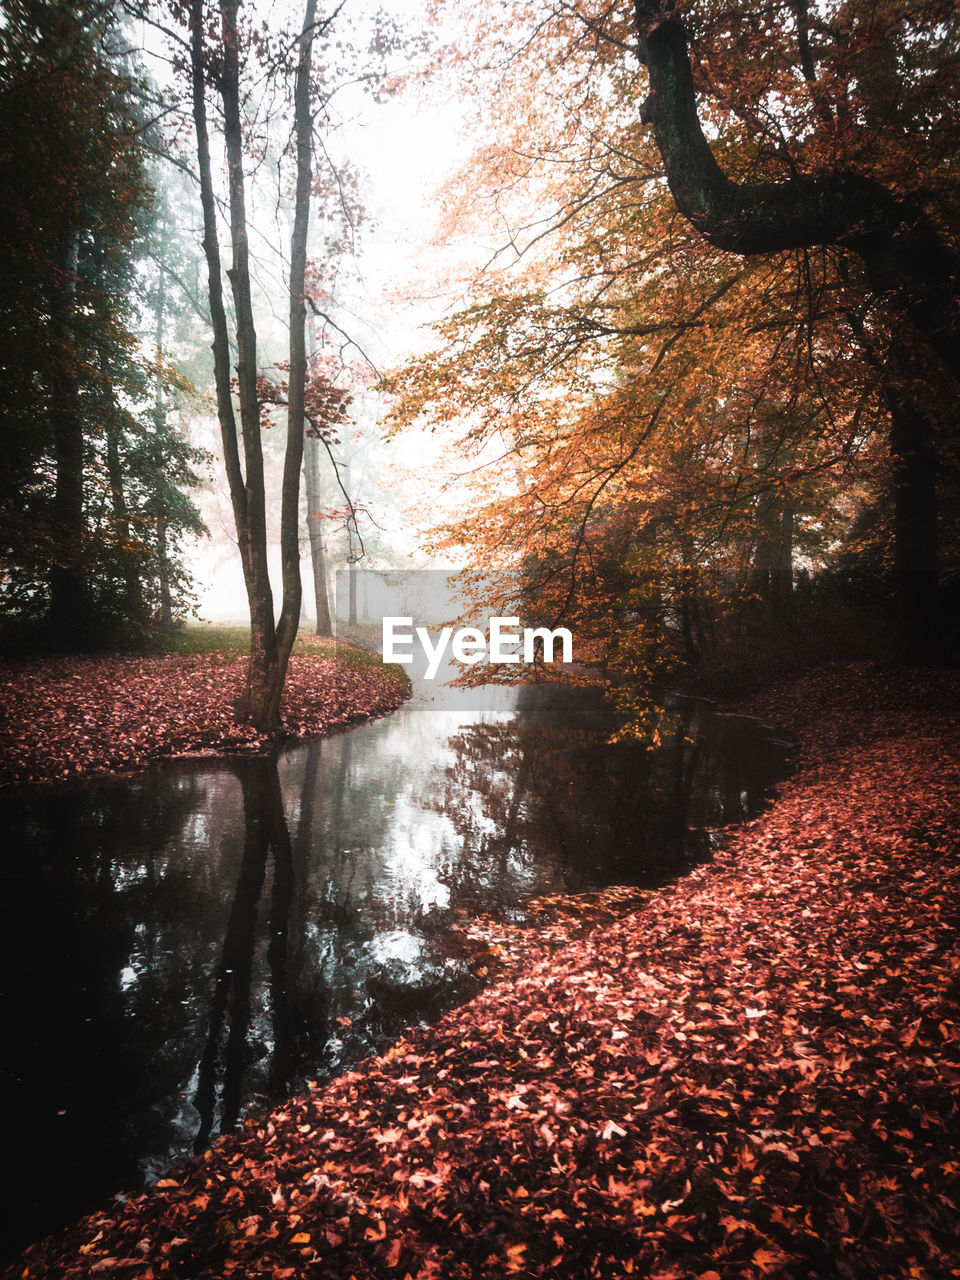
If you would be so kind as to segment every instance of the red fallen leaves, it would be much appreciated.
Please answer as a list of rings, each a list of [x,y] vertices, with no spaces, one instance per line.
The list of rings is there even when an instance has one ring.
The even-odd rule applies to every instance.
[[[233,710],[245,683],[245,658],[223,654],[139,658],[112,655],[0,663],[0,783],[60,780],[97,772],[125,770],[158,759],[194,754],[264,749],[269,743],[249,725],[238,724]],[[282,736],[291,740],[319,736],[334,727],[397,708],[407,694],[392,672],[339,663],[334,649],[317,648],[316,654],[292,656],[284,692]]]
[[[180,1276],[385,1277],[687,1277],[958,1276],[960,1084],[958,789],[960,762],[956,677],[919,712],[911,689],[860,680],[871,736],[854,733],[855,706],[829,710],[829,684],[807,683],[825,740],[845,744],[806,761],[775,807],[733,835],[715,861],[649,898],[642,910],[557,951],[526,950],[523,970],[324,1089],[283,1105],[244,1138],[228,1139],[154,1189],[27,1251],[8,1273],[25,1278],[78,1277],[120,1270],[138,1280]]]
[[[479,977],[520,969],[531,956],[566,945],[596,929],[620,919],[647,901],[654,891],[630,886],[612,886],[603,890],[577,895],[547,895],[524,904],[524,921],[517,923],[504,921],[488,915],[476,916],[459,928],[467,943],[463,953]]]

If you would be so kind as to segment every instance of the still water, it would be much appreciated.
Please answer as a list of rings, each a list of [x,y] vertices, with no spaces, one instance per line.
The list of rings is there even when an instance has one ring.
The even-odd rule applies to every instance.
[[[479,988],[461,948],[452,947],[456,922],[479,913],[521,919],[524,901],[544,893],[577,892],[614,883],[658,884],[709,854],[712,828],[742,819],[761,807],[784,768],[783,746],[753,720],[714,714],[708,703],[679,703],[661,749],[606,745],[602,714],[589,696],[534,689],[506,696],[486,712],[409,704],[387,718],[271,756],[181,762],[126,778],[0,791],[2,937],[7,951],[2,977],[5,1164],[15,1180],[3,1199],[4,1255],[72,1219],[118,1190],[137,1188],[257,1110],[384,1047],[411,1023],[429,1021]]]

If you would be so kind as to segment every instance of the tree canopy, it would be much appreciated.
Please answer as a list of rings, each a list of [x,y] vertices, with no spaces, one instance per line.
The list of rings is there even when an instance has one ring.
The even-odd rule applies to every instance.
[[[465,451],[488,461],[477,511],[447,530],[448,544],[479,548],[479,561],[523,562],[529,579],[547,586],[553,618],[593,615],[585,630],[611,658],[630,632],[647,654],[703,644],[718,596],[764,595],[783,602],[782,569],[835,567],[871,530],[881,594],[899,593],[903,648],[911,657],[942,652],[947,626],[936,578],[955,581],[955,333],[957,269],[958,20],[952,6],[904,3],[766,6],[565,4],[502,8],[495,23],[463,21],[463,38],[444,52],[444,69],[475,102],[480,146],[460,185],[449,189],[450,226],[502,227],[486,268],[471,282],[469,304],[438,326],[438,348],[400,373],[397,422],[461,423]]]

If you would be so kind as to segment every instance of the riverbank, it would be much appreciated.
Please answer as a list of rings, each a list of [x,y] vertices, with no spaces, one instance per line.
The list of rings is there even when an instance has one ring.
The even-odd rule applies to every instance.
[[[386,1054],[278,1111],[137,1195],[30,1250],[6,1274],[28,1278],[120,1274],[142,1280],[164,1276],[387,1277],[609,1276],[699,1277],[934,1276],[960,1274],[953,1259],[960,1216],[957,1085],[960,1079],[958,793],[960,781],[960,683],[956,672],[909,675],[837,666],[755,699],[752,708],[794,731],[799,747],[798,768],[775,807],[730,835],[712,862],[648,897],[639,911],[564,946],[554,927],[543,949],[528,935],[521,968],[428,1030],[413,1032]]]
[[[269,741],[248,725],[238,723],[233,709],[243,690],[246,660],[234,629],[199,631],[202,651],[150,656],[106,655],[0,660],[0,784],[67,780],[88,775],[126,771],[163,759],[263,750]],[[396,709],[409,694],[409,682],[401,668],[384,666],[377,656],[318,637],[300,637],[290,661],[282,709],[282,740],[291,741],[320,737],[334,729]]]

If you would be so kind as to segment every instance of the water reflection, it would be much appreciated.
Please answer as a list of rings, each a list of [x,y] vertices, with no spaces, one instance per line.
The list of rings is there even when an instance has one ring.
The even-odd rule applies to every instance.
[[[270,1057],[270,1090],[281,1093],[287,1084],[292,1054],[292,1021],[288,998],[287,945],[294,884],[293,855],[276,765],[272,758],[242,760],[235,765],[242,789],[245,836],[242,860],[215,979],[207,1037],[199,1065],[195,1103],[200,1118],[193,1150],[204,1150],[217,1123],[218,1074],[220,1078],[220,1129],[233,1129],[243,1107],[243,1077],[247,1057],[259,906],[267,871],[268,858],[272,855],[272,889],[267,917],[267,965],[273,1041]]]
[[[8,1252],[90,1207],[118,1188],[135,1186],[240,1122],[242,1115],[383,1047],[412,1022],[428,1020],[476,989],[468,966],[449,946],[452,922],[480,910],[515,916],[529,896],[622,881],[657,883],[709,849],[705,826],[742,817],[760,802],[782,763],[753,723],[709,716],[701,704],[682,704],[661,751],[606,747],[601,716],[589,700],[526,695],[516,713],[405,708],[387,719],[272,757],[186,764],[96,785],[18,789],[0,794],[0,818],[9,837],[3,865],[4,1021],[8,1035],[3,1067],[8,1153],[19,1173],[15,1192],[5,1197]]]
[[[709,702],[675,698],[663,728],[661,748],[652,752],[637,742],[608,746],[604,708],[585,696],[573,704],[559,689],[553,698],[537,689],[516,718],[465,725],[452,740],[457,760],[431,804],[451,816],[462,842],[457,888],[479,910],[503,909],[518,877],[526,876],[530,894],[561,885],[572,893],[615,882],[654,884],[710,852],[713,828],[746,819],[760,807],[784,764],[783,746],[747,717],[717,714]]]

